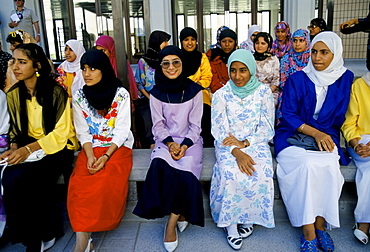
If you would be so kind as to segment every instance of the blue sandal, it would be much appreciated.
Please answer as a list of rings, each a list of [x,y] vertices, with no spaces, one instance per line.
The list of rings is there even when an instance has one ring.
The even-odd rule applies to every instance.
[[[311,241],[305,240],[304,236],[302,233],[301,240],[300,251],[315,252],[319,252],[318,246],[319,246],[317,238]]]
[[[316,234],[319,246],[320,249],[324,251],[334,251],[334,243],[332,239],[329,234],[325,231],[323,231],[316,229]]]

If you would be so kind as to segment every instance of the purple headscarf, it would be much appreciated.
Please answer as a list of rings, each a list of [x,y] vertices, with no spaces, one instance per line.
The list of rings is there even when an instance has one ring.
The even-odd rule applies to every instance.
[[[276,39],[274,40],[271,52],[275,55],[280,59],[285,53],[289,52],[292,46],[292,42],[291,38],[290,27],[288,23],[284,21],[280,21],[282,22],[278,22],[275,27],[275,33]],[[281,29],[286,32],[286,39],[283,41],[279,41],[277,38],[277,32],[280,28]],[[280,44],[280,42],[283,42],[283,44]]]

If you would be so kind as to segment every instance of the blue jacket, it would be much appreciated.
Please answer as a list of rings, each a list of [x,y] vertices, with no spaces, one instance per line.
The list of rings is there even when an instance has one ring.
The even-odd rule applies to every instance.
[[[277,127],[274,140],[275,156],[282,150],[291,145],[287,141],[288,138],[296,134],[299,127],[304,123],[313,127],[330,135],[335,143],[338,147],[338,151],[341,158],[340,160],[343,165],[347,165],[350,161],[349,157],[345,155],[340,147],[340,130],[345,118],[346,113],[350,98],[350,93],[354,75],[351,71],[347,70],[336,82],[329,86],[326,98],[316,121],[313,117],[316,105],[316,98],[315,85],[303,71],[298,71],[289,77],[285,85],[282,100],[282,105],[281,109],[282,113],[281,123]]]

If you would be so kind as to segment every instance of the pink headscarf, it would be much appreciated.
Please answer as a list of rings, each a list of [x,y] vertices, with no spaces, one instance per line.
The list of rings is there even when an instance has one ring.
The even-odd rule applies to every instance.
[[[96,41],[96,46],[98,46],[98,45],[110,51],[110,57],[109,59],[113,68],[115,72],[116,76],[118,76],[117,72],[116,59],[115,43],[113,38],[109,36],[105,35],[101,35]]]

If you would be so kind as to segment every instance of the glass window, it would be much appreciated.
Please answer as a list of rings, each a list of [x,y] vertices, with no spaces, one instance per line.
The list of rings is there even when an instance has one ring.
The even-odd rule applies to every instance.
[[[146,42],[145,32],[144,13],[144,1],[139,1],[129,0],[130,20],[130,27],[131,55],[131,62],[136,63],[139,58],[145,54]]]

